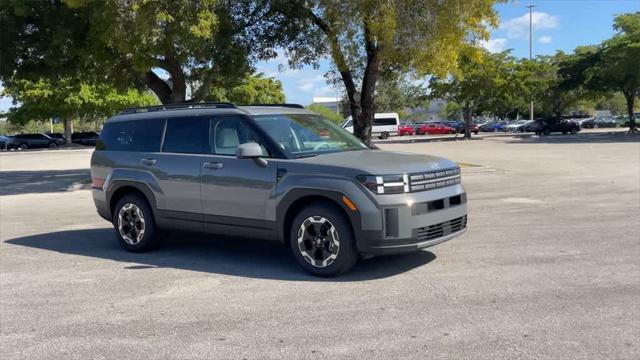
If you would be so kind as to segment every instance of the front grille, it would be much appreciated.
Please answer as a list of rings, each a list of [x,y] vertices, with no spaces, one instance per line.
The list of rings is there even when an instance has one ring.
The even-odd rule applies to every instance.
[[[414,230],[416,233],[414,237],[419,241],[425,241],[435,239],[462,230],[466,228],[467,222],[467,217],[466,215],[455,219],[432,225],[420,228]]]
[[[409,174],[409,188],[410,192],[415,192],[431,190],[461,183],[460,168],[452,168],[450,169],[442,170],[431,172]]]

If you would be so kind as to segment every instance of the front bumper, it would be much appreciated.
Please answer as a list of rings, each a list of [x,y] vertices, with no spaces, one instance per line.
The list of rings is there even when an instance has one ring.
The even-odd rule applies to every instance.
[[[356,232],[356,236],[359,250],[363,255],[380,255],[404,253],[415,251],[447,241],[464,233],[467,227],[467,196],[462,185],[458,185],[427,191],[394,195],[380,195],[375,197],[379,206],[377,214],[380,218],[381,228],[366,231]]]
[[[415,239],[406,239],[397,245],[380,245],[374,246],[369,249],[368,253],[372,255],[386,255],[408,253],[413,252],[433,246],[434,246],[452,239],[466,232],[466,227],[464,229],[433,239],[420,242]]]

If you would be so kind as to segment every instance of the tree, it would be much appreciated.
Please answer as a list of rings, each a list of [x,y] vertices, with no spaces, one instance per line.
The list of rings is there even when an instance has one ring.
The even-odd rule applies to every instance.
[[[376,87],[374,105],[377,112],[395,112],[402,113],[409,109],[415,109],[419,108],[424,109],[428,108],[429,102],[427,91],[421,83],[413,83],[410,78],[403,76],[398,76],[393,74],[389,77],[382,77]]]
[[[442,78],[435,76],[430,80],[431,97],[443,99],[460,105],[465,123],[465,138],[471,138],[470,130],[473,115],[478,109],[489,104],[504,100],[500,98],[510,91],[505,91],[511,83],[510,79],[512,60],[507,52],[492,54],[480,49],[468,49],[461,54],[458,63],[458,71]]]
[[[440,117],[449,120],[457,120],[460,118],[461,112],[461,108],[459,104],[455,102],[451,101],[450,101],[446,103],[444,107],[442,107],[438,115]]]
[[[108,83],[125,89],[130,87],[147,88],[154,92],[162,103],[197,102],[209,95],[213,87],[233,87],[249,73],[253,62],[275,56],[273,49],[281,38],[280,27],[304,37],[306,32],[294,21],[264,17],[268,1],[182,0],[164,0],[94,1],[86,0],[34,1],[7,0],[0,3],[0,21],[3,30],[0,34],[0,80],[5,82],[20,79],[36,80],[46,78],[53,81],[77,76],[77,81]],[[189,87],[192,98],[187,99]]]
[[[286,100],[281,81],[271,78],[264,78],[262,73],[247,76],[240,84],[230,88],[222,87],[218,86],[213,88],[208,96],[204,99],[210,101],[231,102],[237,104],[272,104],[285,103]]]
[[[325,118],[337,124],[341,124],[344,120],[341,114],[334,111],[327,107],[323,105],[317,104],[312,104],[306,107],[308,109],[315,112],[319,114]]]
[[[640,12],[619,15],[614,20],[614,29],[618,32],[610,39],[605,41],[597,47],[578,48],[574,57],[565,63],[563,72],[568,78],[573,79],[572,84],[577,84],[596,92],[621,92],[625,98],[627,111],[630,121],[630,131],[637,131],[634,111],[635,101],[640,95],[640,67],[638,59],[640,59]]]
[[[71,135],[73,131],[73,119],[88,120],[93,118],[110,116],[124,108],[151,105],[157,104],[157,99],[153,94],[132,89],[120,91],[111,86],[104,84],[93,84],[83,83],[77,84],[67,79],[55,83],[47,80],[42,79],[35,82],[22,80],[5,84],[3,95],[12,97],[14,105],[7,114],[8,120],[15,123],[25,123],[31,120],[48,120],[55,117],[59,117],[63,120],[65,136],[68,146],[71,142]]]
[[[321,32],[325,40],[324,44],[313,43],[311,49],[306,43],[292,42],[285,47],[292,56],[292,64],[313,60],[313,55],[325,53],[331,57],[336,72],[342,81],[349,101],[349,106],[354,119],[354,133],[368,144],[371,138],[371,130],[375,108],[376,85],[381,73],[391,72],[404,73],[416,73],[419,77],[430,73],[443,74],[455,68],[461,45],[474,38],[486,38],[488,34],[485,26],[496,24],[496,15],[493,9],[494,0],[451,0],[429,1],[401,0],[395,1],[352,1],[306,0],[287,1],[281,0],[274,8],[293,18],[307,20]]]

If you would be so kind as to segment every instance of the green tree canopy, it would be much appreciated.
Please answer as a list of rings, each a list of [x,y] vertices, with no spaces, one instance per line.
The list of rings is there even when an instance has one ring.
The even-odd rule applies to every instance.
[[[498,108],[511,102],[513,97],[524,88],[522,81],[516,81],[514,69],[514,60],[507,52],[492,54],[480,49],[471,49],[462,53],[458,61],[458,71],[443,77],[434,76],[430,81],[431,97],[438,98],[457,103],[461,108],[467,129],[471,126],[472,115],[480,109],[489,107]],[[465,136],[470,137],[470,131],[466,131]]]
[[[634,112],[635,101],[640,95],[640,45],[640,12],[619,15],[614,20],[614,29],[618,32],[610,39],[606,40],[597,47],[586,47],[576,49],[575,55],[565,62],[561,71],[568,80],[568,85],[575,87],[581,86],[596,92],[621,92],[625,97],[630,124],[630,131],[636,131],[635,117]]]
[[[230,88],[218,86],[211,89],[210,93],[205,99],[209,101],[231,102],[235,104],[270,104],[285,103],[286,100],[281,81],[271,78],[265,78],[261,72],[257,74],[248,76],[237,85]]]
[[[325,118],[337,124],[341,124],[344,120],[341,114],[334,111],[327,107],[323,105],[317,104],[312,104],[306,107],[308,109],[315,112],[319,114]]]
[[[461,47],[471,39],[487,38],[486,26],[496,24],[497,19],[493,8],[494,0],[459,0],[417,1],[413,0],[391,1],[380,1],[280,0],[274,8],[291,17],[309,22],[323,35],[324,43],[311,42],[312,48],[305,42],[292,41],[286,47],[294,65],[309,61],[317,54],[327,54],[332,59],[335,69],[344,86],[354,120],[354,133],[366,142],[370,141],[375,105],[374,101],[377,83],[381,73],[397,72],[402,73],[414,73],[420,76],[433,73],[442,75],[455,68]],[[297,39],[297,34],[292,34]]]
[[[181,0],[163,0],[97,1],[83,0],[37,1],[8,0],[0,2],[0,20],[3,30],[0,34],[0,80],[23,79],[37,80],[44,77],[56,81],[61,77],[72,78],[81,74],[78,80],[113,84],[122,88],[145,87],[154,92],[162,103],[185,102],[188,86],[192,89],[192,101],[199,101],[208,96],[214,87],[233,87],[250,71],[255,61],[276,56],[273,47],[277,46],[285,30],[304,36],[304,29],[285,19],[266,17],[267,1]]]
[[[72,119],[87,120],[110,116],[124,108],[151,105],[157,104],[157,98],[149,92],[141,92],[135,89],[130,89],[123,91],[106,84],[75,83],[67,79],[55,82],[44,79],[35,81],[21,80],[5,84],[5,89],[2,95],[13,98],[14,105],[7,114],[8,120],[15,123],[25,123],[31,120],[48,120],[55,117],[61,117],[65,126],[65,133],[68,143],[73,130]]]

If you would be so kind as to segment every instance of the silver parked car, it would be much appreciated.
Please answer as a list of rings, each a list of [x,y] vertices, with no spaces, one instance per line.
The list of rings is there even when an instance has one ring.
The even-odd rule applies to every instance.
[[[113,223],[117,238],[127,251],[142,251],[153,248],[162,229],[182,229],[274,240],[289,246],[296,260],[306,271],[318,276],[332,276],[351,269],[360,257],[416,251],[446,241],[463,233],[467,224],[466,194],[461,182],[460,169],[454,162],[438,157],[373,150],[343,129],[315,113],[295,105],[237,107],[231,104],[217,103],[126,110],[106,122],[91,161],[93,196],[99,215]]]

